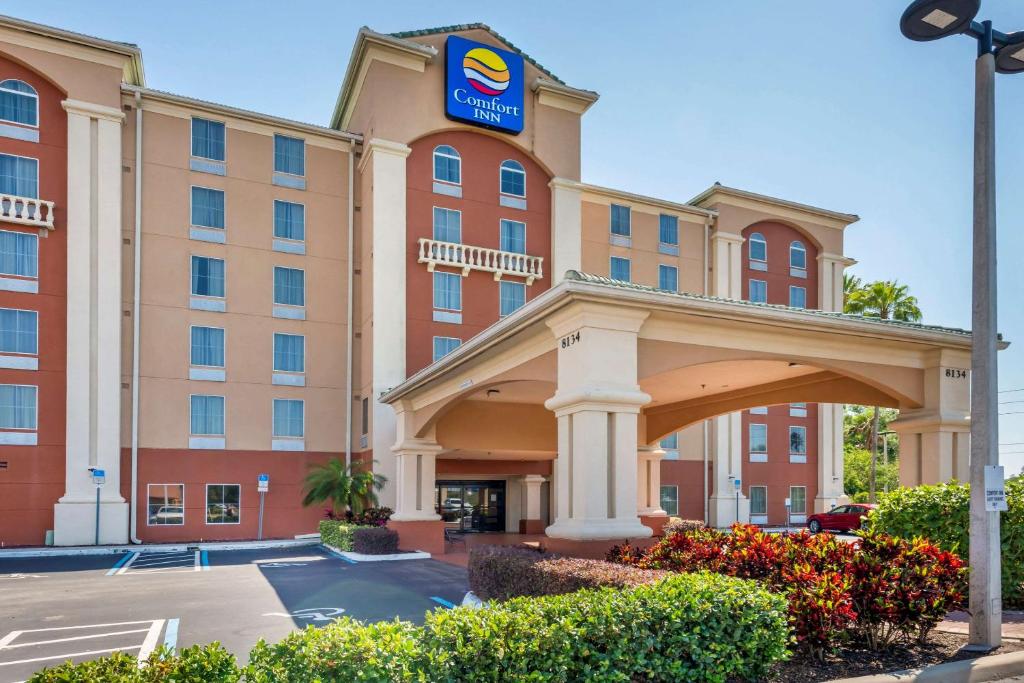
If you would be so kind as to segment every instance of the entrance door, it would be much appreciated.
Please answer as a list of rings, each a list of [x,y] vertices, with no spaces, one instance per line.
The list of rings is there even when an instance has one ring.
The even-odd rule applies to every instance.
[[[446,527],[465,532],[501,532],[505,530],[505,481],[441,481],[436,484],[436,510],[445,522]]]

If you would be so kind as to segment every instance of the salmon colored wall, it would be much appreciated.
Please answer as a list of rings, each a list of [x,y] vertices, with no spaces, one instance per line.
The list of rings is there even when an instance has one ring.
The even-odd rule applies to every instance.
[[[462,210],[462,240],[464,244],[497,249],[500,245],[499,222],[501,218],[526,222],[526,250],[528,255],[544,257],[544,277],[526,288],[527,302],[550,287],[551,250],[549,177],[534,160],[518,149],[491,136],[462,131],[448,131],[427,136],[411,144],[412,151],[407,160],[407,376],[432,363],[433,336],[457,337],[465,342],[499,319],[499,286],[491,273],[472,271],[462,282],[462,325],[433,322],[433,277],[425,265],[417,262],[420,237],[432,238],[433,206]],[[462,161],[462,198],[457,198],[433,193],[433,149],[440,144],[452,145],[459,153]],[[513,159],[521,163],[526,171],[526,211],[499,206],[499,166],[505,159]],[[513,276],[509,281],[523,281]]]
[[[553,461],[549,460],[519,461],[511,460],[456,459],[440,458],[436,462],[436,474],[438,478],[443,475],[518,475],[535,474],[545,476],[551,476]]]
[[[42,544],[46,531],[53,527],[53,505],[64,492],[65,463],[66,329],[66,281],[67,139],[67,116],[60,105],[65,96],[59,89],[39,74],[0,55],[0,80],[15,78],[34,86],[39,96],[39,143],[0,137],[0,153],[37,158],[39,162],[39,197],[55,203],[55,230],[42,232],[39,241],[39,294],[0,291],[0,307],[39,311],[39,367],[37,371],[0,369],[0,384],[29,384],[38,386],[37,446],[0,446],[0,462],[7,462],[6,469],[0,469],[0,545]],[[30,233],[38,229],[0,222],[0,229]]]
[[[661,485],[678,485],[679,517],[684,519],[699,520],[704,520],[704,488],[701,482],[701,471],[704,465],[702,460],[661,460]],[[712,490],[711,475],[712,468],[709,461],[707,470],[708,496]]]
[[[341,453],[313,452],[239,451],[218,451],[155,449],[143,448],[139,453],[138,523],[137,536],[145,542],[165,542],[257,539],[259,495],[257,491],[257,474],[269,473],[270,485],[265,500],[263,535],[265,539],[293,537],[298,534],[314,533],[328,506],[324,504],[302,507],[303,481],[311,464],[324,462],[333,457],[344,457]],[[147,501],[147,484],[184,484],[185,525],[148,526]],[[240,484],[240,524],[205,524],[206,484]],[[130,449],[122,449],[123,462],[130,458]]]
[[[766,485],[768,523],[772,525],[784,524],[786,520],[785,498],[789,496],[789,487],[804,485],[807,489],[806,515],[814,514],[814,499],[817,494],[818,428],[818,415],[817,404],[807,404],[807,418],[790,417],[788,404],[768,407],[768,415],[752,415],[745,411],[742,416],[743,430],[742,436],[743,460],[743,493],[749,497],[749,486]],[[752,422],[768,424],[768,463],[749,463],[749,426]],[[789,426],[806,426],[807,444],[807,464],[789,463]]]
[[[743,297],[749,300],[749,282],[751,278],[767,281],[768,304],[789,305],[789,285],[805,287],[807,308],[818,309],[818,251],[811,239],[799,231],[785,224],[765,221],[749,226],[742,231],[742,236],[749,240],[750,235],[755,232],[762,233],[767,243],[767,271],[750,270],[749,242],[744,242],[742,257]],[[801,241],[806,249],[807,278],[791,277],[789,267],[789,248],[791,243],[797,240]]]

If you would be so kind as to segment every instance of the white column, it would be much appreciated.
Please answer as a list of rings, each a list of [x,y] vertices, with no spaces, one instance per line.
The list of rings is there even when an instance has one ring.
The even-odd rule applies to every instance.
[[[711,234],[712,284],[712,295],[723,298],[742,299],[742,247],[744,239],[740,234],[728,233],[717,230]]]
[[[727,527],[737,521],[749,523],[749,500],[741,491],[737,494],[735,482],[738,478],[742,483],[742,466],[744,455],[742,451],[742,413],[733,413],[714,418],[712,426],[713,489],[709,506],[711,527]]]
[[[844,491],[843,406],[839,404],[818,404],[819,437],[818,442],[818,469],[817,494],[814,501],[814,512],[826,511],[837,505],[849,502]]]
[[[841,312],[844,306],[843,295],[843,278],[845,269],[857,263],[855,260],[841,255],[828,253],[822,253],[818,255],[819,310],[834,312]]]
[[[364,155],[359,167],[364,181],[372,188],[371,203],[368,214],[371,218],[372,264],[363,268],[371,270],[372,304],[372,394],[370,398],[372,409],[372,446],[375,470],[389,480],[379,495],[381,505],[396,508],[396,482],[398,463],[392,448],[396,441],[396,422],[394,409],[378,400],[379,395],[406,380],[406,202],[406,159],[412,150],[406,145],[375,138],[364,144]]]
[[[582,225],[581,192],[578,181],[555,177],[550,181],[552,218],[551,222],[552,262],[548,266],[553,287],[563,280],[567,270],[582,270]]]
[[[430,441],[413,439],[392,447],[396,464],[396,473],[393,481],[396,501],[392,520],[401,522],[410,521],[437,521],[441,519],[435,509],[435,486],[436,458],[441,449],[439,445]]]
[[[658,447],[643,446],[638,448],[638,514],[647,517],[667,516],[667,512],[660,507],[661,472],[661,462],[666,452]]]
[[[95,540],[96,494],[89,468],[103,469],[106,480],[100,491],[100,544],[126,543],[128,535],[128,505],[120,494],[121,314],[121,110],[66,99],[62,104],[68,115],[67,296],[67,353],[65,493],[54,507],[54,541],[56,545],[92,544]]]
[[[546,529],[547,536],[576,540],[619,539],[651,536],[652,530],[641,523],[637,513],[637,425],[640,408],[650,401],[650,397],[639,390],[637,382],[637,338],[639,329],[649,313],[642,311],[626,311],[598,304],[580,303],[568,307],[551,318],[548,324],[555,336],[558,350],[558,390],[544,405],[555,413],[558,423],[558,457],[556,462],[557,506],[556,521]]]

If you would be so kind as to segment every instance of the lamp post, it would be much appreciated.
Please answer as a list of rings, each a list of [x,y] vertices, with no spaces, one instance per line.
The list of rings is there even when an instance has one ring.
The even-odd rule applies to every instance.
[[[970,500],[970,591],[969,606],[971,614],[968,649],[986,652],[1001,645],[1001,571],[999,513],[987,511],[985,503],[985,468],[998,466],[996,282],[995,146],[994,73],[1016,73],[1024,71],[1024,32],[1006,34],[993,30],[991,21],[975,22],[982,0],[916,0],[905,10],[900,22],[901,31],[908,39],[924,42],[961,34],[976,39],[978,48],[975,70],[976,81],[975,94],[972,318],[972,334]]]

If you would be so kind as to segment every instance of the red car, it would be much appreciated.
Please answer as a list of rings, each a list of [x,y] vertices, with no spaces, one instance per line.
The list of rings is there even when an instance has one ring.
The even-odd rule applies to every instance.
[[[838,506],[827,512],[814,514],[808,518],[807,524],[811,533],[818,533],[824,530],[833,531],[848,531],[860,529],[862,519],[867,516],[869,512],[878,506],[873,504],[859,503]]]

